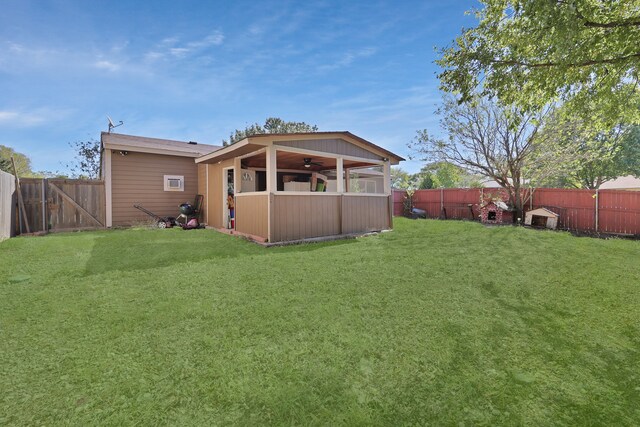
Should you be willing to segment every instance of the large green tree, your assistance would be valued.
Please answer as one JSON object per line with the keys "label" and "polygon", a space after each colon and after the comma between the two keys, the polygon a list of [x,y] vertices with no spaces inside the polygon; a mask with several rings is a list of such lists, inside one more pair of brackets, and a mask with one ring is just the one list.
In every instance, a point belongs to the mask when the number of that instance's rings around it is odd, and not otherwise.
{"label": "large green tree", "polygon": [[417,175],[416,173],[417,188],[422,189],[447,188],[459,188],[482,187],[479,176],[470,173],[466,170],[459,166],[446,161],[437,161],[425,165]]}
{"label": "large green tree", "polygon": [[10,161],[8,159],[0,158],[0,170],[10,173],[11,165]]}
{"label": "large green tree", "polygon": [[15,158],[14,159],[17,172],[20,177],[32,177],[34,174],[31,168],[31,161],[27,155],[18,152],[9,146],[0,145],[0,162],[0,168],[5,171],[14,174],[13,168],[11,164],[11,157]]}
{"label": "large green tree", "polygon": [[305,132],[317,132],[319,128],[315,125],[310,125],[304,122],[288,122],[279,118],[271,117],[266,119],[264,125],[256,123],[248,126],[243,129],[237,129],[232,133],[230,134],[229,139],[223,139],[222,143],[225,146],[235,143],[251,135],[274,133],[280,134]]}
{"label": "large green tree", "polygon": [[403,169],[397,166],[393,166],[395,167],[391,167],[391,184],[392,188],[397,189],[401,189],[406,190],[412,188],[413,184],[412,179],[412,175],[407,172]]}
{"label": "large green tree", "polygon": [[597,189],[603,184],[619,177],[629,175],[640,176],[640,133],[638,127],[631,129],[616,129],[595,135],[594,139],[585,145],[585,149],[596,150],[595,156],[591,156],[588,161],[580,162],[570,175],[578,182],[582,188]]}
{"label": "large green tree", "polygon": [[473,12],[479,21],[475,28],[465,29],[452,46],[444,49],[437,63],[445,69],[439,76],[443,90],[460,95],[460,101],[467,101],[474,97],[478,89],[485,95],[497,96],[504,104],[516,104],[527,111],[538,110],[549,103],[561,100],[571,106],[572,114],[582,113],[584,103],[596,103],[605,114],[599,116],[602,129],[620,121],[640,123],[640,91],[639,87],[640,45],[640,0],[481,0],[484,6]]}
{"label": "large green tree", "polygon": [[558,174],[551,176],[546,184],[550,186],[571,187],[597,189],[603,184],[619,177],[629,175],[640,176],[640,127],[619,125],[605,131],[594,132],[590,125],[575,121],[564,126],[570,129],[565,132],[555,133],[555,142],[564,145],[571,144],[579,155],[568,161],[567,167]]}

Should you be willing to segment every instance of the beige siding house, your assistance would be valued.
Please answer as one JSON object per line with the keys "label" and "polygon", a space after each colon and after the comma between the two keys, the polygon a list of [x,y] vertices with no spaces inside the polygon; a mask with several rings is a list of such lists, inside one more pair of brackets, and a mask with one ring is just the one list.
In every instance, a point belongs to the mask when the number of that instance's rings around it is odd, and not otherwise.
{"label": "beige siding house", "polygon": [[208,225],[250,237],[256,240],[273,243],[392,229],[392,197],[390,185],[390,166],[398,164],[403,158],[349,132],[317,132],[313,133],[255,135],[196,159],[196,163],[205,169],[199,173],[207,179],[204,188],[207,204],[205,216]]}
{"label": "beige siding house", "polygon": [[181,203],[193,201],[197,193],[205,196],[200,220],[208,226],[231,233],[243,235],[258,241],[273,243],[378,231],[392,228],[392,203],[390,167],[405,159],[349,132],[317,132],[311,133],[254,135],[226,147],[102,132],[102,175],[105,182],[107,226],[126,226],[149,218],[133,206],[138,204],[161,216],[176,216]]}
{"label": "beige siding house", "polygon": [[196,194],[203,194],[204,189],[200,185],[199,178],[204,179],[204,168],[196,165],[194,159],[220,148],[216,146],[195,143],[102,132],[101,136],[102,152],[102,176],[105,182],[107,227],[130,225],[138,221],[150,218],[132,206],[138,204],[161,216],[177,216],[178,207],[181,203],[192,202]]}

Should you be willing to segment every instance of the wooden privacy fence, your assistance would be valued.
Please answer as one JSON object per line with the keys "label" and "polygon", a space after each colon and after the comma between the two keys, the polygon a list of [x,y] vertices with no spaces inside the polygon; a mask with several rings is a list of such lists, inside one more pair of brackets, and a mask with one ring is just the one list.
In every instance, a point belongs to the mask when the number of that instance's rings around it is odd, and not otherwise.
{"label": "wooden privacy fence", "polygon": [[0,240],[12,237],[15,233],[15,228],[14,224],[15,214],[14,216],[16,202],[15,181],[15,177],[12,175],[3,171],[0,171]]}
{"label": "wooden privacy fence", "polygon": [[[22,178],[20,182],[25,208],[27,221],[31,232],[67,231],[100,228],[105,228],[105,190],[103,181],[92,180]],[[26,228],[20,216],[17,224],[19,233],[24,233]]]}
{"label": "wooden privacy fence", "polygon": [[[540,188],[533,190],[533,196],[525,207],[525,211],[545,207],[560,215],[558,227],[562,229],[579,231],[631,235],[640,235],[640,191],[608,190],[592,190]],[[445,189],[417,190],[413,197],[414,207],[425,210],[429,218],[468,219],[478,219],[480,200],[483,194],[491,193],[496,194],[501,189],[491,188],[483,189]],[[394,190],[394,215],[398,216],[403,215],[403,201],[406,195],[405,191]]]}

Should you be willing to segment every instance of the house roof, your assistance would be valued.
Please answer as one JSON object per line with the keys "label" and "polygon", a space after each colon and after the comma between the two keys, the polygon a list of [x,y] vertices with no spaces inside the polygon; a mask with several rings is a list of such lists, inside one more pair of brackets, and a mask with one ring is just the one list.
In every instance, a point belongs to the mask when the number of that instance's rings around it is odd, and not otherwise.
{"label": "house roof", "polygon": [[163,139],[113,133],[101,132],[101,140],[103,147],[107,149],[149,153],[190,157],[196,158],[222,148],[221,146],[202,144],[192,142]]}
{"label": "house roof", "polygon": [[603,183],[600,187],[601,190],[608,189],[640,189],[640,179],[630,175],[627,176],[619,177],[614,180]]}
{"label": "house roof", "polygon": [[384,153],[387,157],[395,159],[398,161],[404,161],[404,158],[373,143],[352,133],[348,131],[325,131],[321,132],[299,133],[277,134],[267,134],[255,135],[251,138],[270,137],[297,136],[295,135],[304,136],[310,136],[308,135],[317,136],[321,136],[340,135],[352,138],[370,148],[374,151],[378,151]]}
{"label": "house roof", "polygon": [[255,149],[260,147],[261,143],[264,144],[263,140],[276,140],[280,138],[305,137],[316,137],[321,140],[324,137],[342,137],[346,140],[354,141],[364,146],[367,150],[388,158],[392,160],[392,164],[395,164],[406,159],[358,136],[347,131],[324,131],[322,132],[279,133],[258,134],[249,136],[233,144],[221,149],[219,153],[210,153],[204,158],[198,159],[197,162],[216,160],[221,160],[250,152]]}

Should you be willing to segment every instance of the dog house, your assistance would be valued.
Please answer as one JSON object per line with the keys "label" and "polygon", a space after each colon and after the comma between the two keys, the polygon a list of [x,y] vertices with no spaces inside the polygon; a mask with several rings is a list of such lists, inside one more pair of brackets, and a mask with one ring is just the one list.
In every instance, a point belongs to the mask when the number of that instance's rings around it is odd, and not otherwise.
{"label": "dog house", "polygon": [[505,211],[508,211],[508,207],[505,202],[499,201],[491,201],[487,203],[480,206],[480,218],[482,223],[493,224],[501,224],[503,220],[503,215]]}
{"label": "dog house", "polygon": [[526,212],[525,217],[525,225],[544,228],[555,229],[557,228],[559,215],[546,208],[539,208]]}

